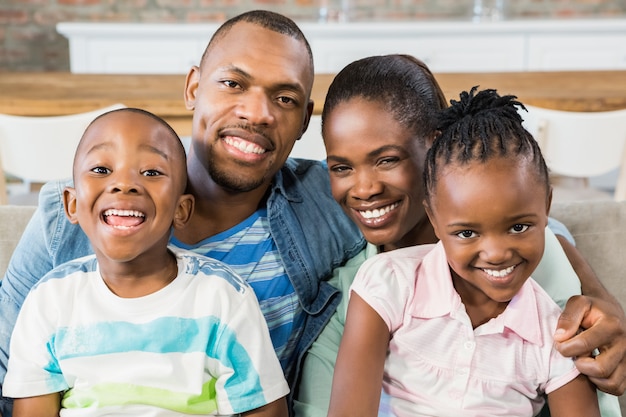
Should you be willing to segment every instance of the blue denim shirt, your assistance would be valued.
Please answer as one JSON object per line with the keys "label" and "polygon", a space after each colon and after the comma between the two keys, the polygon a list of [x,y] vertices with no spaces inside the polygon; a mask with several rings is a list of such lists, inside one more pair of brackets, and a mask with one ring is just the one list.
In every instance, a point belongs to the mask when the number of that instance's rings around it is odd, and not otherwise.
{"label": "blue denim shirt", "polygon": [[[365,246],[365,241],[357,228],[332,198],[327,170],[322,162],[296,159],[289,159],[283,168],[275,177],[269,193],[267,208],[270,228],[286,270],[307,316],[304,332],[298,346],[299,361],[291,375],[285,375],[290,383],[296,380],[302,357],[308,348],[317,337],[334,311],[340,299],[337,290],[325,281],[331,277],[332,270],[357,254]],[[8,359],[10,337],[19,309],[31,287],[48,271],[64,262],[93,253],[88,239],[79,226],[70,224],[65,215],[62,199],[62,193],[65,186],[70,185],[70,181],[60,181],[47,184],[41,189],[38,208],[28,225],[13,255],[4,278],[0,284],[0,379],[4,380]],[[11,403],[2,397],[0,411],[4,417],[11,417]]]}

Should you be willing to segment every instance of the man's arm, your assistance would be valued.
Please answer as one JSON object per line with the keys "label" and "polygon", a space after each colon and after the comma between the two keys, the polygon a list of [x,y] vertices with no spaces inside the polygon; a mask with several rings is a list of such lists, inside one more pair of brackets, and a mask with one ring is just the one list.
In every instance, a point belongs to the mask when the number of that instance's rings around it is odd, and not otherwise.
{"label": "man's arm", "polygon": [[[584,374],[601,390],[616,395],[622,395],[626,390],[626,316],[622,307],[616,299],[607,291],[579,251],[564,237],[556,235],[581,282],[583,296],[575,296],[568,301],[560,318],[555,336],[557,350],[567,357],[577,357],[576,366]],[[593,357],[588,356],[597,348],[600,355]]]}

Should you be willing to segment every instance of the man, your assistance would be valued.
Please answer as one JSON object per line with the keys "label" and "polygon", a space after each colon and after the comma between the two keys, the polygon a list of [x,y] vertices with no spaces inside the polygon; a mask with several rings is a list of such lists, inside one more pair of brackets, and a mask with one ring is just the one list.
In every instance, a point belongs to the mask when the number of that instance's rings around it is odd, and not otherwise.
{"label": "man", "polygon": [[[333,269],[360,251],[365,243],[357,229],[331,197],[327,172],[320,162],[286,160],[295,142],[306,129],[314,106],[310,98],[314,74],[311,50],[305,38],[294,22],[281,15],[265,11],[252,11],[236,17],[225,23],[214,35],[198,67],[193,67],[187,77],[185,91],[186,106],[194,111],[192,140],[188,157],[188,192],[194,194],[196,203],[194,214],[186,227],[175,232],[171,243],[227,262],[249,282],[254,289],[268,323],[274,347],[289,381],[293,380],[299,356],[319,333],[338,302],[337,291],[323,281]],[[64,220],[60,198],[64,183],[50,183],[42,189],[38,210],[23,236],[0,288],[0,359],[2,380],[6,369],[9,339],[18,309],[31,286],[47,271],[63,262],[92,252],[82,231]],[[3,399],[2,414],[10,417],[8,400]]]}

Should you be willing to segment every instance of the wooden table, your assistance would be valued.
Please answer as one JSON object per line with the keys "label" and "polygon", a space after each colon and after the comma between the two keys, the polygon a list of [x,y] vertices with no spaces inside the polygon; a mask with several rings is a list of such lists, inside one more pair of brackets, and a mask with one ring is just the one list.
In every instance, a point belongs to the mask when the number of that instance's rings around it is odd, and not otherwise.
{"label": "wooden table", "polygon": [[[136,75],[49,73],[0,73],[0,113],[41,116],[66,114],[87,111],[119,102],[129,106],[143,108],[163,117],[174,127],[181,136],[188,136],[191,132],[191,112],[185,109],[183,98],[185,75]],[[599,111],[626,108],[626,71],[599,71],[569,72],[451,73],[435,74],[448,99],[457,99],[461,90],[468,90],[475,85],[485,88],[496,88],[500,94],[515,94],[522,102],[542,107],[575,111]],[[334,74],[317,74],[312,94],[315,103],[315,113],[320,114],[328,85],[333,80]]]}

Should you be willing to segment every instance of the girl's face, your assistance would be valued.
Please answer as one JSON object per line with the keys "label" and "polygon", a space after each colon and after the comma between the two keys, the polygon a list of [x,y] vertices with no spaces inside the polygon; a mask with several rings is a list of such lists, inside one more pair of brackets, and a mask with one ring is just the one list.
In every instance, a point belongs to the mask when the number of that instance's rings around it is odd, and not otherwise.
{"label": "girl's face", "polygon": [[422,243],[431,243],[436,241],[432,228],[425,213],[422,203],[424,197],[422,175],[427,146],[425,139],[416,137],[412,131],[398,123],[379,102],[358,98],[354,98],[338,105],[325,119],[324,138],[333,197],[339,203],[350,218],[357,224],[367,241],[381,247],[385,251]]}
{"label": "girl's face", "polygon": [[437,234],[444,246],[456,290],[468,308],[468,312],[478,309],[487,316],[499,313],[519,290],[538,264],[543,254],[550,199],[546,192],[546,186],[534,172],[534,165],[522,158],[506,157],[495,157],[486,162],[474,161],[462,166],[454,163],[441,168],[430,199],[429,216]]}

